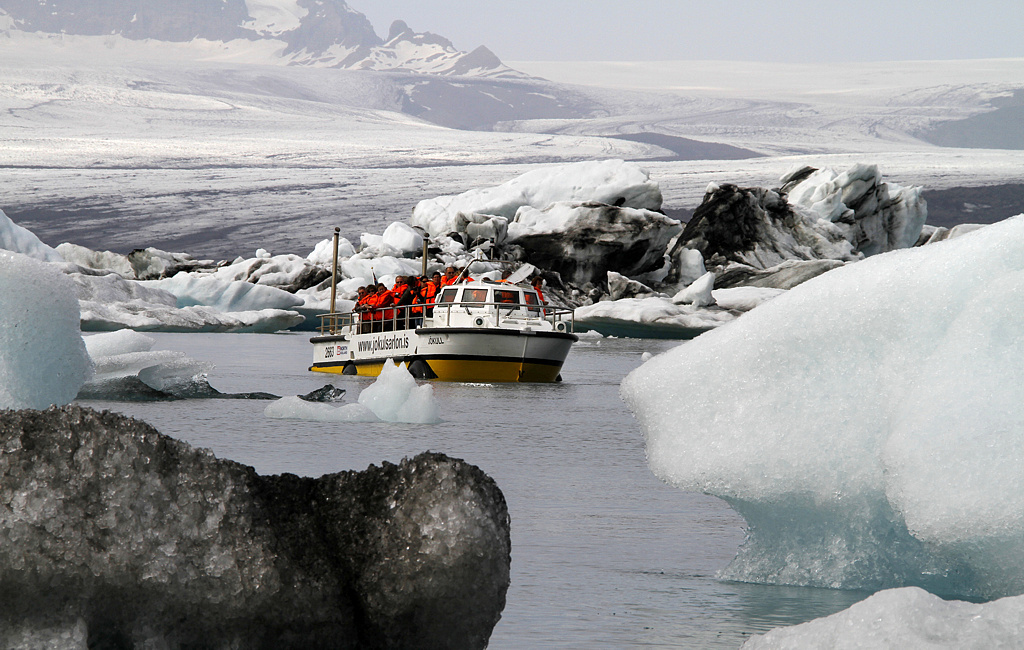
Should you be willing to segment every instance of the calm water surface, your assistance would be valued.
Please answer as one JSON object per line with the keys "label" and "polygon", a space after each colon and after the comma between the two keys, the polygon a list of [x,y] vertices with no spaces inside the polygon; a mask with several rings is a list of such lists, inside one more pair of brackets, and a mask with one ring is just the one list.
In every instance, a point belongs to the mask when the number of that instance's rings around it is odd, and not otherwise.
{"label": "calm water surface", "polygon": [[[479,385],[432,383],[445,421],[437,425],[326,423],[273,420],[262,415],[267,402],[236,400],[199,400],[163,403],[84,402],[142,418],[166,434],[212,450],[219,456],[251,465],[264,474],[287,472],[309,476],[365,467],[431,450],[462,458],[482,468],[497,481],[508,502],[512,525],[512,580],[506,607],[492,637],[491,648],[737,648],[748,635],[834,613],[867,596],[863,593],[718,582],[714,575],[730,561],[744,536],[742,520],[717,498],[683,492],[662,483],[648,471],[639,427],[618,396],[618,385],[627,372],[640,365],[643,352],[659,353],[679,343],[650,340],[583,338],[574,348],[562,372],[564,382],[552,385]],[[303,394],[330,382],[347,389],[350,402],[373,380],[307,372],[312,356],[307,334],[153,334],[157,349],[181,350],[193,358],[217,364],[209,383],[224,392],[265,391],[283,395]]]}

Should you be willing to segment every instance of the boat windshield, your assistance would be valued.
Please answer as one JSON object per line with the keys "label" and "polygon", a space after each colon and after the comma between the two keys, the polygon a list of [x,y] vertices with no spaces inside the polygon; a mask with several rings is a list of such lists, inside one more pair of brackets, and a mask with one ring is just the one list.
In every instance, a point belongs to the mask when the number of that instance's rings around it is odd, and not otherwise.
{"label": "boat windshield", "polygon": [[453,303],[458,289],[451,288],[447,288],[449,289],[444,289],[442,293],[438,302],[443,303]]}
{"label": "boat windshield", "polygon": [[529,291],[524,292],[525,303],[531,306],[530,311],[535,313],[539,313],[540,311],[539,307],[534,307],[540,304],[536,293]]}
{"label": "boat windshield", "polygon": [[503,305],[516,306],[520,305],[520,291],[512,290],[494,289],[494,302],[499,303]]}
{"label": "boat windshield", "polygon": [[462,302],[477,303],[482,303],[487,302],[487,297],[488,289],[478,289],[468,288],[463,290]]}

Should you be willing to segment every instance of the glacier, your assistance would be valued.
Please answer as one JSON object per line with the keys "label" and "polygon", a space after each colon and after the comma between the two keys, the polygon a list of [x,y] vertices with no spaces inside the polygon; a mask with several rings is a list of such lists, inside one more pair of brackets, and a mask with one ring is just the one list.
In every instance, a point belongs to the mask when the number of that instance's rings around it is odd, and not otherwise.
{"label": "glacier", "polygon": [[1019,316],[1024,306],[1024,219],[1023,215],[926,247],[888,252],[830,271],[764,303],[737,320],[652,359],[626,377],[620,391],[643,429],[651,471],[674,486],[719,496],[748,522],[747,539],[721,577],[741,581],[869,590],[917,585],[935,593],[991,598],[1024,592],[1024,487],[1019,470],[1024,454],[1024,329]]}

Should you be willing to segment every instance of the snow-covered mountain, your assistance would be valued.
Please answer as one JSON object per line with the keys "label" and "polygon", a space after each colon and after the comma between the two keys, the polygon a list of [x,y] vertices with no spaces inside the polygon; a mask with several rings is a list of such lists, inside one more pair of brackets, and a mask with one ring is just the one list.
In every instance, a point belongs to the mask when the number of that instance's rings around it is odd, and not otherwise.
{"label": "snow-covered mountain", "polygon": [[265,56],[264,63],[307,65],[357,70],[397,71],[438,75],[514,78],[527,77],[506,66],[492,53],[482,46],[469,53],[460,51],[448,40],[435,34],[414,32],[401,20],[393,24],[386,41],[381,39],[363,14],[349,7],[344,0],[211,0],[176,3],[158,0],[1,0],[0,5],[0,30],[36,33],[87,36],[119,36],[132,41],[152,40],[179,43],[206,41],[225,44],[240,41],[258,42],[266,46],[258,50]]}

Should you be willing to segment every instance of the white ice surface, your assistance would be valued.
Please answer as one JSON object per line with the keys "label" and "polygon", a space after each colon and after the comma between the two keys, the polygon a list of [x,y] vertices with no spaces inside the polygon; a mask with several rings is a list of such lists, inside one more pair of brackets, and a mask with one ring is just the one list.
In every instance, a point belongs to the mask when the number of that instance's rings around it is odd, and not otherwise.
{"label": "white ice surface", "polygon": [[0,249],[0,409],[42,409],[52,404],[63,405],[71,402],[94,369],[79,330],[79,307],[72,282],[53,266],[18,253]]}
{"label": "white ice surface", "polygon": [[751,524],[750,537],[724,576],[742,580],[852,588],[876,588],[914,584],[947,593],[1003,595],[1024,591],[1024,480],[1018,468],[1024,456],[1024,257],[1024,214],[946,242],[879,255],[819,276],[758,307],[736,322],[707,333],[646,363],[624,379],[621,393],[643,428],[652,472],[675,486],[725,497]]}
{"label": "white ice surface", "polygon": [[689,338],[734,320],[737,315],[721,309],[705,309],[691,305],[675,305],[670,298],[648,297],[644,298],[628,298],[612,301],[604,301],[577,308],[574,313],[577,328],[595,330],[606,336],[649,338]]}
{"label": "white ice surface", "polygon": [[119,330],[111,332],[92,334],[84,337],[86,347],[95,367],[95,373],[85,387],[95,390],[115,380],[136,377],[147,386],[159,391],[172,392],[174,388],[187,385],[198,379],[204,379],[213,368],[212,364],[192,359],[182,352],[167,350],[153,350],[155,339],[132,330]]}
{"label": "white ice surface", "polygon": [[791,627],[777,628],[765,634],[752,637],[742,646],[743,650],[857,650],[882,649],[947,650],[1013,648],[1024,647],[1024,596],[1008,597],[982,604],[960,601],[946,601],[915,586],[881,591],[841,612]]}
{"label": "white ice surface", "polygon": [[360,393],[357,402],[338,407],[327,404],[307,402],[297,397],[286,397],[269,404],[264,411],[266,417],[284,419],[296,419],[329,422],[371,422],[375,421],[432,424],[440,422],[440,404],[434,396],[432,387],[428,384],[418,385],[404,364],[396,365],[389,359],[384,365],[378,378]]}
{"label": "white ice surface", "polygon": [[141,282],[143,286],[168,292],[176,297],[178,307],[204,306],[224,312],[236,312],[269,309],[287,310],[303,304],[302,299],[289,292],[269,286],[238,280],[224,280],[214,275],[178,273],[175,277]]}
{"label": "white ice surface", "polygon": [[64,260],[56,250],[41,242],[35,234],[14,222],[0,209],[0,249],[17,253],[46,262],[58,262]]}
{"label": "white ice surface", "polygon": [[410,223],[425,229],[431,236],[445,234],[455,229],[455,220],[459,213],[477,213],[504,217],[511,220],[519,208],[526,206],[542,209],[556,202],[596,201],[610,204],[622,198],[626,207],[653,210],[660,210],[662,203],[662,195],[656,182],[651,181],[649,173],[639,165],[621,160],[574,163],[534,170],[495,187],[470,190],[456,196],[444,196],[420,201],[414,209]]}
{"label": "white ice surface", "polygon": [[715,277],[715,273],[707,272],[689,285],[675,294],[672,298],[672,303],[677,305],[688,304],[698,307],[705,307],[715,304],[715,298],[713,292]]}

